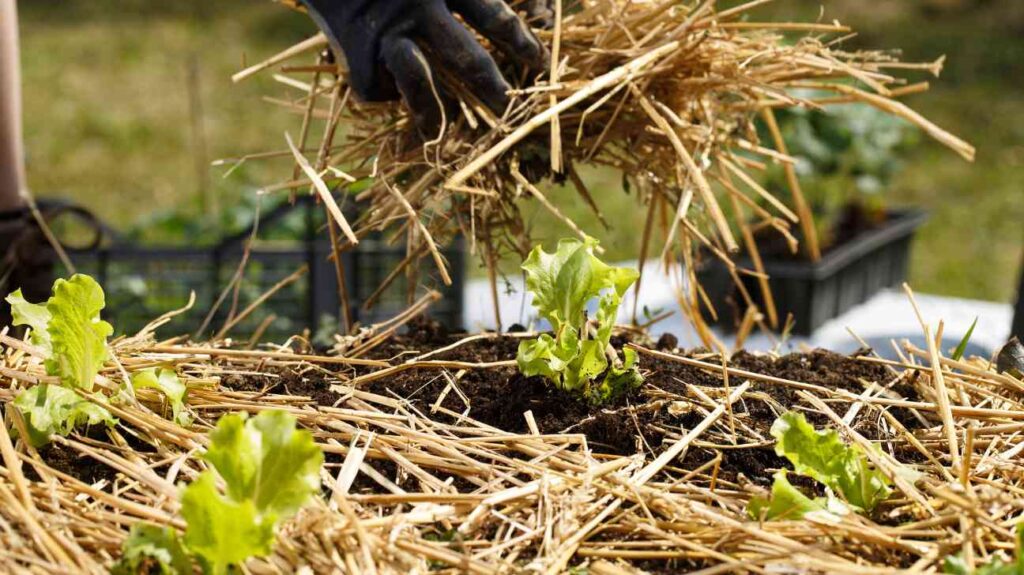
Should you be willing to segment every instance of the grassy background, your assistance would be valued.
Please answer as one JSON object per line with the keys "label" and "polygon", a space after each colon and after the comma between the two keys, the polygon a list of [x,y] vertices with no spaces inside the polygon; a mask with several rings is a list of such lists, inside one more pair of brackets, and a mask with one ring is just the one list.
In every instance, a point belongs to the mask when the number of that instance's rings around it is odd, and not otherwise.
{"label": "grassy background", "polygon": [[[37,0],[20,4],[30,185],[38,195],[64,195],[86,204],[120,228],[168,208],[202,209],[198,191],[203,185],[222,206],[234,203],[260,185],[280,180],[291,172],[285,162],[249,164],[225,180],[217,168],[196,169],[211,159],[283,147],[283,132],[299,128],[297,118],[260,100],[263,95],[284,94],[286,89],[264,77],[233,86],[229,76],[246,62],[261,60],[313,32],[309,21],[265,0],[181,0],[169,4],[138,0]],[[1024,3],[1016,0],[834,0],[825,2],[825,18],[838,18],[863,33],[851,45],[903,48],[906,59],[928,61],[946,53],[947,69],[930,93],[909,98],[908,104],[978,146],[978,161],[971,165],[927,140],[907,161],[888,194],[892,203],[925,206],[933,215],[917,244],[912,265],[912,283],[919,291],[1002,301],[1012,299],[1024,240],[1024,96],[1020,80],[1024,75]],[[603,232],[569,191],[553,193],[557,202],[603,240],[612,258],[635,258],[644,215],[621,190],[621,182],[598,173],[595,192],[613,227]],[[758,12],[765,17],[817,16],[821,4],[800,0],[779,0]],[[566,234],[559,224],[540,213],[533,224],[540,237],[555,238]],[[194,96],[202,104],[198,115],[189,103]],[[196,141],[206,142],[204,156]],[[190,69],[199,82],[189,83]]]}

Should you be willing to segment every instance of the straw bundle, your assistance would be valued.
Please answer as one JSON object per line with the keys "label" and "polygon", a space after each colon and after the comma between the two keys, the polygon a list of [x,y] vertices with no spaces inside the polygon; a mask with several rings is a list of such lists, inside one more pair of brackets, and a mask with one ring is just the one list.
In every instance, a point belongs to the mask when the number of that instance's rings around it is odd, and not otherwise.
{"label": "straw bundle", "polygon": [[[467,237],[495,283],[497,261],[508,253],[524,256],[533,245],[519,209],[523,198],[533,198],[565,223],[570,233],[600,235],[566,218],[537,181],[547,178],[571,182],[581,197],[600,217],[599,206],[578,174],[580,166],[608,166],[623,173],[639,191],[637,208],[648,211],[641,261],[652,255],[651,243],[659,237],[665,261],[690,260],[698,248],[728,262],[739,249],[757,252],[750,229],[770,227],[786,237],[795,251],[798,236],[805,238],[807,254],[814,260],[820,254],[810,210],[771,112],[778,108],[863,102],[909,121],[968,160],[975,150],[897,101],[897,97],[928,89],[925,83],[909,84],[891,73],[917,69],[938,74],[942,63],[907,64],[883,52],[846,52],[840,47],[851,31],[840,23],[756,22],[756,8],[770,0],[756,0],[719,12],[714,2],[583,0],[571,10],[559,10],[555,28],[536,32],[552,49],[551,72],[523,83],[505,112],[498,118],[442,70],[436,73],[445,90],[459,99],[459,114],[437,140],[413,144],[411,121],[401,104],[359,104],[346,86],[344,69],[321,58],[316,65],[286,65],[276,79],[306,93],[288,100],[272,100],[304,116],[297,145],[289,145],[305,175],[267,189],[271,191],[311,186],[326,200],[338,229],[330,229],[343,251],[370,230],[388,230],[409,240],[409,262],[430,255],[443,281],[448,281],[447,267],[436,246],[459,234]],[[334,206],[327,184],[349,185],[359,181],[358,199],[370,205],[358,222],[350,224]],[[235,76],[236,81],[327,44],[320,34]],[[759,184],[760,172],[771,163],[782,163],[788,176],[789,194],[778,198]],[[687,266],[682,299],[695,323],[701,324],[700,293],[692,265]],[[759,142],[754,123],[763,120],[773,138]],[[311,126],[323,119],[323,133],[314,141]],[[308,148],[316,157],[310,162],[299,152]],[[761,270],[734,271],[762,276]],[[764,310],[775,325],[774,310]]]}

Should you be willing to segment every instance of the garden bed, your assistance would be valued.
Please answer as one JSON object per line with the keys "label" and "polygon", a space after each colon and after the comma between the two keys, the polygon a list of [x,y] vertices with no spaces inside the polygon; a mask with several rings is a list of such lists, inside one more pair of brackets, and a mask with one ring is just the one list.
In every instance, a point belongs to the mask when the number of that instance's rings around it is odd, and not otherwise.
{"label": "garden bed", "polygon": [[[532,334],[451,335],[419,323],[403,337],[370,331],[340,343],[350,353],[319,355],[297,347],[245,350],[128,338],[113,343],[119,361],[128,371],[146,365],[174,366],[189,387],[190,429],[167,421],[160,396],[139,392],[140,404],[110,406],[120,424],[111,430],[96,426],[37,451],[0,436],[3,466],[0,470],[0,515],[10,527],[0,532],[5,563],[51,571],[64,564],[99,573],[116,560],[129,526],[143,520],[181,528],[174,486],[198,476],[207,431],[223,413],[277,409],[292,413],[323,449],[322,497],[281,528],[273,556],[247,563],[250,573],[300,570],[399,573],[422,571],[493,573],[531,571],[558,573],[585,566],[592,573],[664,573],[706,569],[757,569],[830,573],[939,566],[947,555],[970,551],[980,561],[999,552],[1012,554],[1014,523],[1024,507],[1013,486],[1022,469],[1018,456],[1024,384],[992,370],[986,361],[941,359],[941,383],[926,351],[904,345],[905,362],[875,360],[868,349],[849,357],[818,350],[783,355],[736,353],[727,361],[704,350],[678,350],[671,336],[652,342],[625,329],[614,338],[615,345],[639,350],[644,387],[601,409],[518,374],[513,360],[519,341]],[[816,427],[836,429],[847,443],[868,445],[881,471],[911,470],[921,474],[916,480],[898,479],[892,496],[870,513],[780,521],[753,521],[745,511],[751,497],[767,494],[775,470],[792,467],[776,453],[770,428],[779,415],[796,409]],[[31,347],[4,336],[2,403],[8,403],[18,389],[46,377]],[[821,488],[792,474],[794,484],[819,495]],[[103,374],[112,385],[120,375],[113,367]],[[952,397],[947,416],[939,391]]]}

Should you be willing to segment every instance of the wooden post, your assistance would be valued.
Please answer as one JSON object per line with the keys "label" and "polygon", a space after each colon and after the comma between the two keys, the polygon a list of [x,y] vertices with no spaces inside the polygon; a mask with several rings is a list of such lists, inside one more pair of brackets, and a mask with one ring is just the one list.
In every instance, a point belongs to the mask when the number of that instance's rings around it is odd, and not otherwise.
{"label": "wooden post", "polygon": [[23,203],[21,193],[26,187],[22,128],[21,83],[19,63],[19,45],[17,8],[15,0],[0,0],[0,212],[13,210],[22,207]]}

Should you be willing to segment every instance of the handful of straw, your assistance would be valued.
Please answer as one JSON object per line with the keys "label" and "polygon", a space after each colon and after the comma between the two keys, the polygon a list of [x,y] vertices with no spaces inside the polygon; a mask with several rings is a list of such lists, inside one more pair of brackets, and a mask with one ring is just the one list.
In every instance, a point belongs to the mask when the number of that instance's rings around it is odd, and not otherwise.
{"label": "handful of straw", "polygon": [[[741,249],[760,262],[752,229],[770,228],[785,236],[794,252],[800,235],[809,259],[821,256],[810,209],[772,111],[778,108],[864,103],[910,122],[969,161],[975,149],[910,109],[897,98],[928,89],[927,83],[908,83],[893,73],[919,69],[938,75],[942,63],[905,64],[886,52],[842,50],[852,31],[839,23],[757,22],[755,8],[771,0],[755,0],[719,12],[713,0],[697,2],[618,0],[582,0],[566,11],[557,0],[554,29],[536,31],[553,51],[550,72],[514,92],[510,105],[499,118],[440,70],[436,77],[459,100],[460,114],[436,140],[409,146],[414,128],[401,104],[361,104],[351,95],[343,69],[321,56],[315,65],[285,66],[278,80],[306,93],[280,104],[304,114],[298,143],[288,142],[297,162],[296,177],[270,189],[310,188],[324,199],[332,221],[330,232],[338,251],[350,248],[367,232],[384,230],[408,241],[408,256],[400,268],[410,271],[421,257],[431,257],[443,282],[451,281],[438,245],[463,234],[488,270],[496,296],[497,261],[508,252],[524,256],[533,245],[519,207],[521,198],[533,198],[580,237],[588,231],[565,216],[537,183],[547,177],[572,183],[582,200],[602,218],[598,205],[578,173],[581,166],[608,166],[621,172],[639,191],[637,201],[647,212],[640,261],[650,258],[653,239],[659,238],[665,263],[682,261],[679,299],[692,322],[704,333],[704,313],[715,315],[695,278],[695,253],[710,254],[726,263],[736,281],[742,273],[758,276],[768,307],[773,309],[763,269],[739,270],[730,260]],[[328,186],[359,184],[358,200],[369,206],[355,223],[346,221]],[[237,80],[327,44],[319,35],[237,75]],[[774,163],[783,165],[789,190],[780,198],[760,185],[758,173]],[[760,118],[772,138],[761,142],[754,125]],[[311,143],[314,120],[323,120],[323,132]],[[769,324],[778,325],[775,309],[766,310]],[[740,293],[752,307],[751,297],[741,286]],[[297,74],[312,75],[312,81],[296,79]]]}

